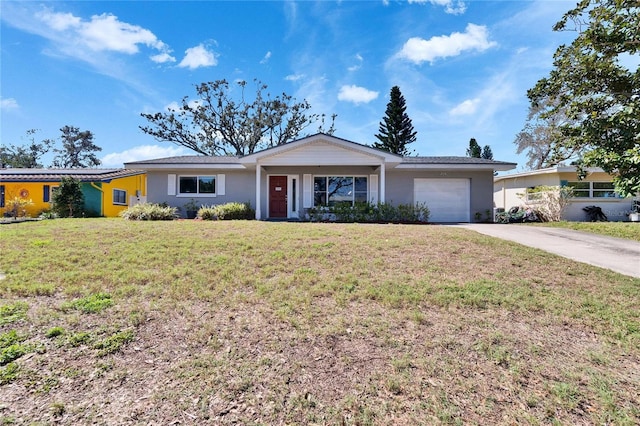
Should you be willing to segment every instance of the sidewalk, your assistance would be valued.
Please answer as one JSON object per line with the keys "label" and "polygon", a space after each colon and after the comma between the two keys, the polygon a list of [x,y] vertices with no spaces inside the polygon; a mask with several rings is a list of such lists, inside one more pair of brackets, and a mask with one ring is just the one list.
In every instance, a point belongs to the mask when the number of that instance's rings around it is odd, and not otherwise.
{"label": "sidewalk", "polygon": [[472,230],[482,234],[516,242],[524,245],[540,249],[580,262],[612,270],[625,275],[640,278],[640,243],[633,241],[567,229],[539,227],[513,224],[460,224],[451,226],[457,226]]}

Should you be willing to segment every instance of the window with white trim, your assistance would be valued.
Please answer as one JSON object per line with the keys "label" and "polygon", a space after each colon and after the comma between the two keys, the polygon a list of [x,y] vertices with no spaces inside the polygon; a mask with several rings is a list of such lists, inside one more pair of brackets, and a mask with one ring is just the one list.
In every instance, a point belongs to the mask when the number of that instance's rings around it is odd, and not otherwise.
{"label": "window with white trim", "polygon": [[178,185],[178,194],[187,194],[191,195],[195,194],[212,195],[216,195],[216,175],[212,176],[179,176]]}
{"label": "window with white trim", "polygon": [[568,182],[567,186],[573,188],[573,195],[577,198],[623,198],[618,194],[616,193],[613,182],[600,182],[578,181],[576,182]]}
{"label": "window with white trim", "polygon": [[117,189],[113,189],[113,204],[116,205],[127,205],[127,192],[124,190]]}
{"label": "window with white trim", "polygon": [[314,176],[314,206],[332,206],[338,204],[348,204],[352,205],[358,202],[362,202],[366,203],[368,200],[368,178],[365,176]]}

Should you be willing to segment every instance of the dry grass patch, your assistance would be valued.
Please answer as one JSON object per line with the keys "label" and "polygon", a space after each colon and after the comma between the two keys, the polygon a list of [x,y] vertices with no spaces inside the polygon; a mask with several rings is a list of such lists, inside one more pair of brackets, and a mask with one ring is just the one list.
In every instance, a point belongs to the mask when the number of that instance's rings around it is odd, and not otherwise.
{"label": "dry grass patch", "polygon": [[244,222],[129,222],[121,220],[91,219],[28,223],[2,228],[0,269],[7,277],[0,284],[0,310],[12,319],[0,323],[0,332],[21,335],[20,344],[33,349],[0,369],[0,417],[4,423],[219,424],[631,424],[640,422],[636,391],[640,388],[640,281],[458,228],[431,226],[315,224]]}

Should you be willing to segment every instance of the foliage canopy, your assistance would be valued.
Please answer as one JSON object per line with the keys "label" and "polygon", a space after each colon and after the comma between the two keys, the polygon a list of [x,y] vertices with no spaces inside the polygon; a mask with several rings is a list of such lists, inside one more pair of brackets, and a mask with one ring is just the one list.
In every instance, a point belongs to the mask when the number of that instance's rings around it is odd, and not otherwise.
{"label": "foliage canopy", "polygon": [[322,118],[322,123],[319,130],[330,134],[334,132],[333,122],[328,130],[323,130],[324,116],[310,113],[311,106],[307,101],[299,102],[286,93],[273,97],[265,91],[268,86],[255,79],[256,91],[253,101],[245,98],[246,81],[238,81],[235,88],[225,79],[210,82],[202,83],[195,86],[198,99],[192,100],[185,96],[181,101],[181,105],[169,108],[168,112],[160,112],[153,114],[141,114],[150,124],[140,127],[143,132],[152,136],[159,141],[171,142],[207,156],[220,155],[248,155],[259,149],[281,145],[295,140],[306,127]]}
{"label": "foliage canopy", "polygon": [[54,167],[65,168],[77,168],[94,167],[102,164],[95,154],[103,149],[93,142],[94,136],[90,130],[82,131],[76,127],[67,125],[59,129],[62,133],[61,139],[62,143],[62,149],[53,149],[57,155],[54,159],[53,163]]}
{"label": "foliage canopy", "polygon": [[70,177],[62,177],[61,182],[57,189],[52,195],[53,203],[52,210],[61,217],[78,217],[82,215],[84,203],[84,196],[81,189],[80,181]]}
{"label": "foliage canopy", "polygon": [[561,149],[580,153],[579,167],[592,166],[599,167],[613,175],[618,192],[625,195],[640,192],[640,68],[636,65],[626,66],[625,58],[637,58],[640,47],[640,6],[636,0],[581,0],[574,9],[568,11],[554,27],[556,31],[575,30],[579,33],[571,45],[561,45],[554,54],[554,67],[548,76],[540,80],[527,93],[533,107],[537,107],[548,99],[554,100],[542,117],[551,117],[559,113],[565,114],[568,120],[559,127],[563,137],[552,142]]}

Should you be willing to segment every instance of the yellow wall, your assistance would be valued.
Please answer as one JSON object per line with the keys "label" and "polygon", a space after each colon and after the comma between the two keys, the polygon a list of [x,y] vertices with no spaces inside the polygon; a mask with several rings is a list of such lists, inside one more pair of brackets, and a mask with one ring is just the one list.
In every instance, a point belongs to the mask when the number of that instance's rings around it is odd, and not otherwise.
{"label": "yellow wall", "polygon": [[[140,175],[132,176],[115,179],[108,183],[102,183],[103,195],[103,215],[109,217],[117,217],[120,212],[127,209],[130,202],[130,197],[136,195],[136,191],[140,191],[141,196],[146,196],[146,175],[142,174]],[[117,205],[113,203],[113,189],[124,190],[127,194],[126,199],[127,205]]]}
{"label": "yellow wall", "polygon": [[[102,190],[102,210],[101,215],[108,217],[117,217],[120,211],[127,209],[130,202],[130,196],[136,194],[136,191],[140,191],[140,195],[146,197],[146,174],[137,175],[113,179],[110,183],[102,183],[100,186]],[[51,206],[50,202],[44,202],[44,186],[47,185],[51,188],[59,186],[59,182],[0,182],[5,188],[5,207],[0,209],[0,216],[4,214],[8,209],[10,201],[17,196],[27,200],[31,200],[32,204],[26,207],[27,216],[36,217],[44,211],[50,210]],[[127,192],[126,201],[127,205],[114,205],[113,200],[113,189],[119,189]],[[89,183],[83,183],[83,185],[89,185]],[[25,198],[21,196],[27,194]]]}
{"label": "yellow wall", "polygon": [[[21,182],[17,183],[11,182],[0,182],[1,185],[5,186],[5,207],[0,209],[0,215],[3,215],[9,208],[10,201],[17,197],[27,200],[31,200],[32,204],[26,207],[27,215],[32,217],[37,216],[44,210],[47,210],[51,207],[49,203],[43,201],[44,192],[43,187],[46,183],[51,186],[58,186],[56,182],[51,183],[35,182]],[[18,215],[22,215],[21,211]]]}

